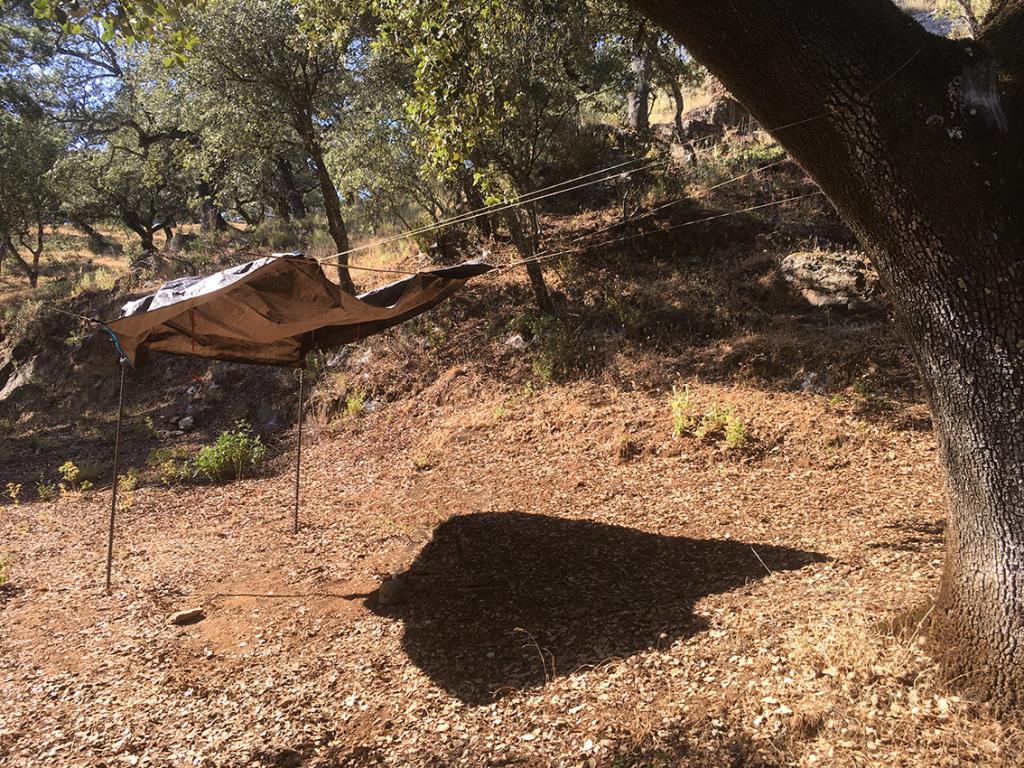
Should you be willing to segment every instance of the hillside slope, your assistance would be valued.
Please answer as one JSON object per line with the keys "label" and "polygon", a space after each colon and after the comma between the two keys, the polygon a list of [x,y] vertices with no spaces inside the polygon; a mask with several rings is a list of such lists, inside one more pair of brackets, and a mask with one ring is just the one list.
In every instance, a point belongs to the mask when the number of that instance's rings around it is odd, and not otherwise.
{"label": "hillside slope", "polygon": [[[557,262],[549,274],[558,293],[558,318],[537,315],[522,276],[512,271],[481,281],[421,320],[314,362],[302,485],[301,531],[291,535],[293,378],[280,373],[173,359],[132,376],[127,462],[140,476],[119,517],[113,595],[102,592],[112,397],[107,370],[79,371],[86,385],[63,379],[9,422],[0,479],[25,485],[21,502],[0,507],[9,575],[0,592],[0,765],[124,765],[922,766],[1014,764],[1024,754],[1016,725],[1000,723],[944,685],[916,629],[921,607],[935,591],[942,553],[943,483],[917,379],[881,308],[857,313],[813,307],[779,283],[783,256],[842,238],[841,228],[817,198],[668,233],[661,228],[808,189],[798,171],[789,166],[749,186],[702,197],[648,225],[649,235]],[[226,485],[163,484],[149,454],[154,448],[194,449],[238,416],[247,416],[271,443],[274,455],[261,476]],[[95,465],[100,490],[36,499],[34,478],[50,481],[66,459]],[[558,243],[612,221],[611,209],[546,217],[549,238]],[[212,402],[187,434],[166,434],[167,418]],[[171,613],[200,605],[207,618],[186,627],[169,624]],[[93,419],[81,421],[85,391]]]}

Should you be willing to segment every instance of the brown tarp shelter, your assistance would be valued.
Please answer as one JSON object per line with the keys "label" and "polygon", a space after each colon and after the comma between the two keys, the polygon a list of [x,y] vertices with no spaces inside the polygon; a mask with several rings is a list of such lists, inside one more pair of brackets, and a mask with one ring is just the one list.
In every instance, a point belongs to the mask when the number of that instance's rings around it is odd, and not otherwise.
{"label": "brown tarp shelter", "polygon": [[246,363],[300,367],[307,352],[338,346],[366,338],[427,311],[453,294],[469,279],[492,270],[491,265],[476,262],[420,273],[357,296],[344,292],[326,276],[319,263],[294,253],[261,258],[206,277],[186,277],[167,282],[155,293],[124,305],[121,317],[107,325],[132,365],[152,351]]}
{"label": "brown tarp shelter", "polygon": [[245,363],[299,368],[299,399],[293,530],[298,533],[299,482],[302,428],[302,365],[307,353],[358,341],[419,315],[450,297],[470,279],[494,269],[488,263],[472,262],[412,275],[355,297],[328,279],[318,262],[296,254],[275,254],[204,277],[187,277],[166,282],[157,292],[126,304],[119,319],[105,325],[121,355],[121,383],[114,457],[114,476],[108,532],[106,588],[110,592],[118,485],[121,422],[124,410],[124,364],[141,362],[149,351]]}

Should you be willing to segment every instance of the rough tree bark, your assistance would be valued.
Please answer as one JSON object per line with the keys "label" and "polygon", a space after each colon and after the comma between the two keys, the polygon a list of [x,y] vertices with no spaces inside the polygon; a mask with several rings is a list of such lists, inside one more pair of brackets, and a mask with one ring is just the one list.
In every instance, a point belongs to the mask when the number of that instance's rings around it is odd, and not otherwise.
{"label": "rough tree bark", "polygon": [[646,132],[649,128],[649,120],[651,85],[651,69],[653,56],[649,30],[646,22],[641,21],[631,43],[631,63],[632,83],[627,95],[628,123],[631,129],[638,132]]}
{"label": "rough tree bark", "polygon": [[350,248],[348,233],[342,214],[340,198],[327,167],[322,148],[317,140],[312,137],[312,128],[310,127],[306,139],[307,148],[316,173],[324,203],[329,232],[338,251],[337,262],[339,275],[338,282],[342,289],[350,293],[355,293],[355,287],[347,267],[349,259],[348,252]]}
{"label": "rough tree bark", "polygon": [[228,225],[220,208],[215,201],[213,186],[208,182],[201,180],[197,186],[197,191],[199,198],[199,216],[201,232],[219,232],[228,230]]}
{"label": "rough tree bark", "polygon": [[[44,229],[42,223],[37,223],[35,230],[35,244],[20,237],[20,243],[29,253],[29,259],[23,258],[9,232],[4,233],[6,249],[14,259],[16,264],[22,269],[29,281],[29,285],[33,289],[37,287],[40,274],[39,265],[43,249],[44,235]],[[2,251],[0,251],[0,258],[2,258]]]}
{"label": "rough tree bark", "polygon": [[886,0],[633,0],[635,5],[667,29],[724,82],[765,127],[808,121],[775,132],[777,137],[823,189],[855,231],[877,267],[891,303],[922,371],[946,474],[949,503],[945,561],[931,627],[940,655],[960,683],[1008,708],[1024,703],[1024,174],[1021,143],[1024,128],[1024,0],[996,0],[977,41],[949,41],[930,35]]}
{"label": "rough tree bark", "polygon": [[291,162],[285,157],[277,157],[277,164],[281,192],[280,199],[282,204],[278,212],[282,219],[287,221],[291,215],[297,218],[304,218],[308,212],[302,195],[298,188],[292,171]]}
{"label": "rough tree bark", "polygon": [[71,223],[80,230],[87,236],[89,243],[89,248],[95,252],[104,252],[112,249],[112,244],[103,234],[98,231],[88,222],[78,217],[71,218]]}
{"label": "rough tree bark", "polygon": [[[525,232],[520,219],[518,207],[510,207],[503,214],[513,242],[522,259],[532,259],[536,252],[536,238],[533,233],[529,235]],[[546,314],[554,314],[554,307],[543,276],[543,272],[538,262],[534,261],[528,261],[525,266],[538,308]]]}

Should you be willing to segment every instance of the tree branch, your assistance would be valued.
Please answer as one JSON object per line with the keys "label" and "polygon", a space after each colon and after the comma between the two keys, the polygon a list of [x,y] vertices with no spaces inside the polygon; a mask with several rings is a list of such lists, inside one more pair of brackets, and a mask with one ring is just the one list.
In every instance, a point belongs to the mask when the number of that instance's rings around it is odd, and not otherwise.
{"label": "tree branch", "polygon": [[982,26],[978,38],[992,53],[1002,91],[1004,108],[1014,129],[1020,134],[1024,125],[1024,0],[1004,0],[994,3]]}

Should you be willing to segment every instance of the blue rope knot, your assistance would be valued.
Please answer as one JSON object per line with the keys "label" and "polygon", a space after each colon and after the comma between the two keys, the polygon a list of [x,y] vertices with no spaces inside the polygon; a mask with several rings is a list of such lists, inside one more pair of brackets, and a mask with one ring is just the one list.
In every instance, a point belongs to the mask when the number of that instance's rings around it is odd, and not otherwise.
{"label": "blue rope knot", "polygon": [[127,362],[133,369],[135,367],[123,349],[117,336],[106,324],[97,321],[100,326],[107,332],[115,346],[119,356],[119,361],[122,365]]}

